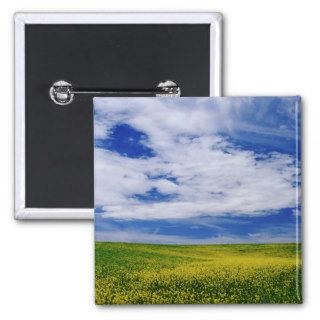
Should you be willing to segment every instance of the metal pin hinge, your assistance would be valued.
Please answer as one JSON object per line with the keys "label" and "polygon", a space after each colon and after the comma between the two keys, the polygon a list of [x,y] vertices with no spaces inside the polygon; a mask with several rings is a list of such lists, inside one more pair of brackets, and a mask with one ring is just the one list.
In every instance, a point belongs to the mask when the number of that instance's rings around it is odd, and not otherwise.
{"label": "metal pin hinge", "polygon": [[143,90],[139,89],[130,90],[114,89],[90,89],[74,88],[72,84],[63,80],[54,82],[49,91],[50,98],[58,105],[67,105],[71,103],[74,99],[75,95],[81,94],[102,95],[134,95],[143,96],[170,97],[179,97],[181,93],[180,87],[174,82],[170,80],[163,81],[158,84],[155,89],[147,89]]}

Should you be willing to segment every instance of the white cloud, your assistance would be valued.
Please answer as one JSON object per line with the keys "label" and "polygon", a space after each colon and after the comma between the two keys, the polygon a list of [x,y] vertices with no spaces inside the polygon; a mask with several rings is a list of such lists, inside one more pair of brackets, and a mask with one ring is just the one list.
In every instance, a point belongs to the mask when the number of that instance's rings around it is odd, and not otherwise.
{"label": "white cloud", "polygon": [[[259,215],[285,208],[294,208],[296,204],[296,193],[294,184],[296,179],[295,159],[286,154],[274,153],[263,155],[263,159],[257,160],[255,152],[239,149],[220,136],[218,132],[231,132],[241,126],[256,132],[262,131],[268,134],[283,135],[283,129],[264,128],[241,121],[241,112],[245,103],[250,104],[250,99],[223,99],[214,105],[213,100],[206,98],[183,99],[145,98],[99,98],[94,100],[95,110],[95,139],[107,138],[115,124],[125,123],[148,135],[148,140],[143,142],[157,153],[155,157],[140,159],[129,158],[101,148],[95,148],[95,205],[104,209],[106,217],[125,219],[168,219],[191,218],[202,216],[219,216],[228,213],[236,215]],[[173,195],[169,200],[150,203],[140,201],[133,195],[144,194],[155,188],[161,193]],[[177,183],[164,179],[150,179],[150,176],[171,176],[176,178]]]}
{"label": "white cloud", "polygon": [[219,235],[215,237],[203,238],[190,238],[185,236],[171,235],[165,235],[154,233],[141,232],[125,229],[127,230],[111,230],[108,232],[96,232],[95,237],[95,241],[121,242],[134,243],[147,243],[170,244],[220,244],[229,244],[252,243],[291,243],[296,241],[296,237],[294,234],[276,235],[267,232],[243,235],[231,236]]}

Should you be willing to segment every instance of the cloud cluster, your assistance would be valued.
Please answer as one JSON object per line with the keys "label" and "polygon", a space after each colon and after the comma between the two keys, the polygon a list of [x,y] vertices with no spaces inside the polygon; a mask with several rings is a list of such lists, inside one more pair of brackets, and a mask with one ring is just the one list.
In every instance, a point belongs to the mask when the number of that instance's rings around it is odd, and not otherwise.
{"label": "cloud cluster", "polygon": [[[298,175],[295,155],[276,152],[256,152],[245,148],[229,139],[234,135],[238,136],[242,130],[257,135],[267,135],[274,139],[286,139],[294,137],[294,131],[296,112],[296,104],[286,100],[288,108],[257,108],[255,101],[249,98],[222,99],[195,98],[191,99],[139,98],[132,99],[126,98],[106,99],[96,98],[94,102],[95,122],[95,141],[108,139],[117,125],[125,124],[146,135],[148,139],[143,139],[140,143],[153,150],[155,155],[151,157],[130,158],[102,147],[95,147],[95,206],[102,208],[103,216],[118,219],[137,219],[144,220],[196,218],[202,216],[222,216],[226,214],[258,216],[272,213],[284,208],[295,208],[297,204],[296,188]],[[154,189],[160,196],[157,201],[146,201],[148,193]],[[136,195],[145,195],[144,199]]]}

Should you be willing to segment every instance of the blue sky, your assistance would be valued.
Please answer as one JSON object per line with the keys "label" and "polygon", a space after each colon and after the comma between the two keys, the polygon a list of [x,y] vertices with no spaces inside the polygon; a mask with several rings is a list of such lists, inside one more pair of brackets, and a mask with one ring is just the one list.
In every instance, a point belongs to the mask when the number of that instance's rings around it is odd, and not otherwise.
{"label": "blue sky", "polygon": [[240,243],[293,242],[299,239],[300,217],[299,192],[300,178],[300,137],[298,129],[300,125],[300,97],[236,97],[232,98],[94,98],[95,140],[95,228],[97,241],[198,244],[203,243]]}

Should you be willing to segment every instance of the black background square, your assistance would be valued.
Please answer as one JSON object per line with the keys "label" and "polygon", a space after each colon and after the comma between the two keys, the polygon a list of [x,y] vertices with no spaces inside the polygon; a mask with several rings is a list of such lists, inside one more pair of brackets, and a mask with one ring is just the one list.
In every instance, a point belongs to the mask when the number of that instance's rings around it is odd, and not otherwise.
{"label": "black background square", "polygon": [[84,25],[66,25],[30,24],[25,26],[26,124],[26,207],[31,208],[94,208],[93,143],[93,119],[92,96],[77,96],[72,104],[65,106],[57,106],[49,99],[48,90],[52,83],[58,80],[68,80],[76,87],[94,88],[143,89],[154,88],[159,81],[169,79],[177,82],[182,90],[182,96],[209,96],[210,77],[210,24],[184,24]]}

